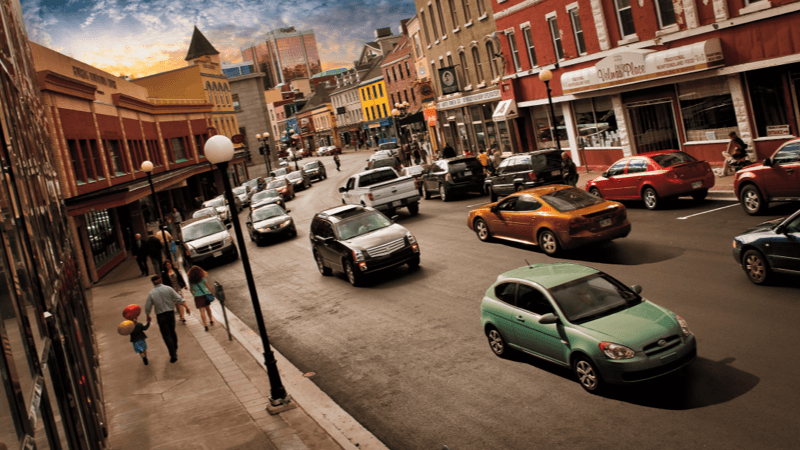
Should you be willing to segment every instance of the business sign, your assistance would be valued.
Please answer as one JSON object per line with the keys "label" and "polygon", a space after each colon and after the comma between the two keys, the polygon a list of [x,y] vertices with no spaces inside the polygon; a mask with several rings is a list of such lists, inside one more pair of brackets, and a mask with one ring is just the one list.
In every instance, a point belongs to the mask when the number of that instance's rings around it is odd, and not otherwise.
{"label": "business sign", "polygon": [[440,81],[442,88],[442,94],[445,95],[456,93],[460,91],[458,84],[454,65],[453,66],[438,69]]}
{"label": "business sign", "polygon": [[240,134],[238,134],[231,137],[231,142],[234,144],[239,144],[244,142],[244,136]]}
{"label": "business sign", "polygon": [[648,50],[628,50],[619,52],[602,59],[593,67],[565,73],[560,79],[564,95],[645,81],[680,74],[698,71],[724,65],[724,59],[719,38],[709,40],[664,51],[656,52]]}
{"label": "business sign", "polygon": [[424,118],[428,126],[431,127],[436,126],[437,121],[436,108],[436,102],[429,102],[424,105],[423,112]]}
{"label": "business sign", "polygon": [[455,107],[473,103],[481,103],[483,102],[502,98],[500,89],[492,89],[491,91],[465,96],[458,97],[439,102],[437,104],[437,108],[441,110]]}
{"label": "business sign", "polygon": [[435,95],[430,82],[428,81],[419,82],[420,90],[420,95],[423,103],[430,102],[435,100]]}
{"label": "business sign", "polygon": [[790,125],[786,124],[787,125],[775,125],[766,127],[767,136],[782,136],[791,135]]}

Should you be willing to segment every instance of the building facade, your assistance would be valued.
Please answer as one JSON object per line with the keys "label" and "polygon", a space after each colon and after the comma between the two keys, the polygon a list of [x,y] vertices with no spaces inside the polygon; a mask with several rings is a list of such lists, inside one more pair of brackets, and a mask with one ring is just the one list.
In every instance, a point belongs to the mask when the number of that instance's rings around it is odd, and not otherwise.
{"label": "building facade", "polygon": [[[277,167],[276,135],[272,128],[272,122],[263,84],[266,75],[258,71],[250,74],[237,76],[228,78],[235,104],[235,110],[239,127],[238,133],[244,137],[245,151],[249,153],[249,159],[250,165],[259,165],[264,164],[269,167]],[[269,154],[261,154],[262,143],[256,138],[256,134],[263,135],[268,133]]]}
{"label": "building facade", "polygon": [[[493,5],[504,53],[507,57],[503,89],[504,98],[515,103],[520,115],[515,120],[523,138],[533,149],[554,146],[556,138],[582,164],[605,167],[623,156],[664,149],[678,149],[710,162],[721,162],[730,132],[736,132],[748,145],[751,161],[770,156],[779,145],[798,134],[800,102],[797,93],[797,81],[800,77],[800,48],[796,24],[800,23],[800,2],[787,0],[727,0],[667,2],[636,2],[585,0],[574,2],[551,0],[529,4],[514,0]],[[544,67],[553,71],[551,85],[556,117],[548,113],[546,89],[537,76]]]}
{"label": "building facade", "polygon": [[371,64],[365,64],[356,66],[336,76],[336,87],[330,95],[336,118],[336,127],[334,131],[338,136],[342,146],[358,146],[363,139],[360,124],[363,120],[363,112],[359,98],[358,85],[361,81],[361,77],[369,71]]}
{"label": "building facade", "polygon": [[412,49],[412,41],[406,27],[407,21],[404,21],[401,27],[404,37],[388,54],[381,64],[392,114],[396,123],[396,130],[399,134],[400,144],[407,145],[425,138],[425,132],[420,91],[421,86],[417,76]]}
{"label": "building facade", "polygon": [[430,159],[439,152],[438,144],[441,140],[438,135],[435,94],[432,85],[432,80],[424,48],[422,44],[422,31],[418,14],[406,22],[406,27],[411,44],[411,53],[416,71],[418,91],[423,115],[423,121],[426,132],[416,136],[416,140],[421,143],[421,147],[428,153]]}
{"label": "building facade", "polygon": [[316,74],[322,72],[314,30],[297,31],[294,27],[286,27],[271,31],[266,34],[264,40],[240,49],[243,61],[250,61],[254,63],[258,71],[266,74],[265,83],[266,89],[271,89],[281,84],[288,84],[298,78],[310,78]]}

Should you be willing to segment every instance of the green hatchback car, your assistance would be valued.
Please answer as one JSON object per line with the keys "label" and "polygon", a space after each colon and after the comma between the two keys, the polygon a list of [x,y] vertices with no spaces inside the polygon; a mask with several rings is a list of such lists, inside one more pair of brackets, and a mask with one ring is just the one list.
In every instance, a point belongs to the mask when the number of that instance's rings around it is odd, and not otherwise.
{"label": "green hatchback car", "polygon": [[594,394],[606,384],[627,384],[655,378],[683,368],[696,359],[696,339],[680,316],[641,297],[641,286],[635,285],[629,288],[609,275],[591,267],[570,263],[528,265],[502,274],[484,295],[481,306],[481,321],[492,351],[503,358],[512,348],[572,369],[581,386]]}

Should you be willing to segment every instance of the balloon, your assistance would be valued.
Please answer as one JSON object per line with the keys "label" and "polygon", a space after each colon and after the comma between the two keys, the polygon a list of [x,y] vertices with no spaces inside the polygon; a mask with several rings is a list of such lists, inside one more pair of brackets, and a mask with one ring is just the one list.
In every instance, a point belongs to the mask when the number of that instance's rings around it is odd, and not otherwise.
{"label": "balloon", "polygon": [[135,323],[133,321],[129,320],[124,320],[126,321],[121,322],[117,330],[120,335],[126,336],[131,334],[135,327]]}
{"label": "balloon", "polygon": [[125,319],[129,320],[133,320],[139,317],[141,313],[141,308],[135,304],[131,304],[124,309],[122,314]]}

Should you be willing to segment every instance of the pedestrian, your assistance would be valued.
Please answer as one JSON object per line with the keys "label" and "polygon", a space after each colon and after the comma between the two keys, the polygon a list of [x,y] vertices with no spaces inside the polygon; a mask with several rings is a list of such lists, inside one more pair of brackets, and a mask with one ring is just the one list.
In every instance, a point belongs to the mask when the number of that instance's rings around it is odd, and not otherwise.
{"label": "pedestrian", "polygon": [[419,148],[416,145],[413,150],[413,154],[414,162],[415,165],[419,165],[421,161],[421,156]]}
{"label": "pedestrian", "polygon": [[567,151],[562,153],[563,165],[562,174],[565,184],[572,186],[576,186],[579,176],[577,172],[577,168],[570,155]]}
{"label": "pedestrian", "polygon": [[442,151],[442,158],[445,159],[452,158],[456,156],[456,153],[454,149],[450,145],[448,141]]}
{"label": "pedestrian", "polygon": [[499,148],[497,148],[496,144],[493,144],[491,148],[493,149],[491,156],[491,162],[495,171],[499,168],[499,166],[502,161],[502,153]]}
{"label": "pedestrian", "polygon": [[[211,286],[207,280],[207,273],[201,268],[197,266],[192,266],[187,274],[190,286],[190,290],[194,298],[196,307],[200,312],[205,331],[208,331],[208,325],[213,325],[214,323],[210,307],[209,296],[213,299],[213,294],[211,294]],[[208,324],[207,320],[206,314],[208,317]]]}
{"label": "pedestrian", "polygon": [[159,274],[161,273],[163,257],[163,246],[160,239],[156,238],[152,230],[148,231],[148,237],[146,243],[148,255],[153,266],[153,270],[154,274]]}
{"label": "pedestrian", "polygon": [[483,167],[485,175],[486,174],[490,174],[490,172],[488,166],[490,162],[490,158],[489,157],[486,153],[485,149],[481,148],[480,147],[479,152],[479,153],[477,158]]}
{"label": "pedestrian", "polygon": [[474,156],[474,153],[469,149],[468,149],[464,152],[464,156]]}
{"label": "pedestrian", "polygon": [[723,152],[724,160],[721,177],[727,176],[730,169],[733,168],[734,172],[744,167],[747,161],[747,151],[746,153],[747,144],[742,139],[737,136],[736,132],[729,133],[730,140],[725,152]]}
{"label": "pedestrian", "polygon": [[[181,273],[173,268],[173,264],[171,260],[166,260],[163,265],[164,267],[161,275],[163,284],[172,288],[184,299],[184,292],[186,288],[186,284]],[[183,303],[178,305],[178,310],[181,322],[185,324],[185,313],[186,307]]]}
{"label": "pedestrian", "polygon": [[177,207],[173,207],[173,214],[172,212],[174,231],[175,231],[175,235],[178,239],[182,239],[181,227],[182,219],[183,221],[182,215],[179,211]]}
{"label": "pedestrian", "polygon": [[334,163],[335,161],[337,171],[340,171],[340,160],[338,154],[335,154],[333,157]]}
{"label": "pedestrian", "polygon": [[[178,295],[175,290],[162,284],[162,278],[159,274],[150,277],[154,287],[149,294],[145,306],[148,323],[151,319],[150,315],[151,310],[155,309],[156,317],[160,332],[170,354],[170,364],[177,361],[178,338],[175,329],[175,318],[174,309],[176,304],[185,303],[183,298]],[[191,314],[190,310],[186,304],[187,313]]]}
{"label": "pedestrian", "polygon": [[147,356],[147,346],[146,341],[147,337],[144,331],[150,328],[151,317],[147,316],[147,325],[143,325],[135,318],[131,321],[136,325],[130,336],[130,342],[132,343],[135,353],[139,354],[143,361],[144,365],[148,365],[149,364]]}
{"label": "pedestrian", "polygon": [[149,272],[147,264],[148,248],[146,242],[142,240],[141,234],[136,233],[134,237],[133,252],[141,272],[141,276],[145,276],[149,275]]}
{"label": "pedestrian", "polygon": [[[171,233],[165,228],[161,231],[156,234],[156,237],[163,246],[163,247],[169,251],[172,256],[166,259],[175,259],[177,255],[177,246]],[[162,267],[163,269],[163,262]]]}

